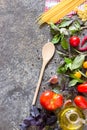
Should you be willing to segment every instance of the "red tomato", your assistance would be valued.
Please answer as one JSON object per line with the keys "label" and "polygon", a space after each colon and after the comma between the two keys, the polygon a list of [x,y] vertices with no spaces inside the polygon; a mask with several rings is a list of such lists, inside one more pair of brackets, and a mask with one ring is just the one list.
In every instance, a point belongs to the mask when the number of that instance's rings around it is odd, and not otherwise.
{"label": "red tomato", "polygon": [[80,92],[86,92],[87,94],[87,82],[86,82],[82,84],[80,84],[77,86],[77,90]]}
{"label": "red tomato", "polygon": [[77,47],[78,46],[80,42],[80,38],[77,36],[72,36],[71,38],[70,36],[69,42],[72,47]]}
{"label": "red tomato", "polygon": [[40,97],[40,103],[42,106],[43,107],[48,110],[52,111],[58,109],[56,108],[60,108],[63,104],[63,96],[61,94],[57,94],[50,90],[46,90],[48,91],[43,92]]}
{"label": "red tomato", "polygon": [[85,98],[82,96],[76,96],[74,100],[75,104],[80,108],[83,109],[87,109],[87,102],[86,98]]}

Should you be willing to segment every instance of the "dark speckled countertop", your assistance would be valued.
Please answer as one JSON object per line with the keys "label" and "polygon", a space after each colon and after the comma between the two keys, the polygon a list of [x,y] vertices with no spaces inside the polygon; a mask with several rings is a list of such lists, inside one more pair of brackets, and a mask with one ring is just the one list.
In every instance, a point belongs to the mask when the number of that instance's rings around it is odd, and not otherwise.
{"label": "dark speckled countertop", "polygon": [[[46,26],[40,29],[37,23],[35,23],[37,17],[43,12],[45,1],[46,0],[0,0],[0,130],[19,130],[19,125],[22,121],[23,119],[29,115],[29,111],[32,101],[35,89],[38,79],[41,66],[42,63],[41,50],[44,44],[50,39],[49,28]],[[46,68],[43,78],[42,84],[48,80],[51,76],[52,75],[56,74],[56,69],[58,65],[58,64],[61,60],[56,53],[55,55],[48,66]],[[37,100],[37,105],[39,105],[38,101]]]}
{"label": "dark speckled countertop", "polygon": [[[19,125],[22,120],[29,115],[29,111],[32,100],[37,82],[42,62],[41,51],[41,49],[43,46],[50,38],[48,27],[44,27],[40,29],[37,23],[35,23],[37,17],[40,15],[44,8],[44,5],[45,1],[39,0],[0,0],[0,130],[17,130],[19,129]],[[58,56],[54,56],[54,61],[52,60],[49,65],[49,67],[47,66],[46,70],[43,77],[43,82],[48,80],[51,75],[55,74],[58,61]]]}

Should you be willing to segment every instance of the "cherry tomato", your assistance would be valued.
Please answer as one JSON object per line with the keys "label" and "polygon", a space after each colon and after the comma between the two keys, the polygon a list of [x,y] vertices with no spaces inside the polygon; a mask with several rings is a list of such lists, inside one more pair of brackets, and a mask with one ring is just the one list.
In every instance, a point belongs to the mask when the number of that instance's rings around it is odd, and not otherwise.
{"label": "cherry tomato", "polygon": [[56,108],[60,108],[63,104],[63,96],[61,94],[57,94],[50,90],[47,90],[41,94],[40,99],[40,103],[42,106],[43,107],[48,110],[52,111],[58,109]]}
{"label": "cherry tomato", "polygon": [[76,96],[74,100],[75,104],[80,108],[83,109],[87,109],[87,102],[86,98],[85,98],[82,96]]}
{"label": "cherry tomato", "polygon": [[74,75],[75,77],[80,79],[81,77],[81,73],[78,71],[76,71]]}
{"label": "cherry tomato", "polygon": [[80,92],[86,92],[87,94],[87,82],[86,82],[82,84],[80,84],[77,86],[77,90]]}
{"label": "cherry tomato", "polygon": [[83,64],[83,68],[87,69],[87,61],[84,61]]}
{"label": "cherry tomato", "polygon": [[78,46],[80,42],[80,38],[77,36],[72,36],[71,38],[70,36],[69,42],[72,47],[77,47]]}

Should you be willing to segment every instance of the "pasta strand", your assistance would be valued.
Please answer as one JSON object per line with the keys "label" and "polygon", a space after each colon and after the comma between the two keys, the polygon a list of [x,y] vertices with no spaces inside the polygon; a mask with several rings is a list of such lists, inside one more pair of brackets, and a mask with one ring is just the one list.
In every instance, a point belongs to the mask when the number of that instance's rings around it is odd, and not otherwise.
{"label": "pasta strand", "polygon": [[56,14],[60,9],[61,11],[63,7],[64,8],[74,0],[64,0],[62,1],[55,6],[53,7],[49,10],[41,15],[40,19],[43,21],[46,21],[53,17],[55,14],[56,16]]}
{"label": "pasta strand", "polygon": [[60,3],[53,7],[49,10],[41,15],[38,20],[38,23],[41,24],[46,23],[44,22],[48,23],[52,22],[55,23],[60,19],[62,18],[70,12],[77,6],[78,6],[84,2],[86,0],[64,0],[60,2]]}
{"label": "pasta strand", "polygon": [[66,15],[76,7],[77,5],[82,3],[83,1],[84,0],[79,0],[77,1],[73,1],[72,5],[68,6],[66,7],[68,8],[65,8],[60,12],[49,20],[48,23],[51,22],[55,23],[60,19]]}

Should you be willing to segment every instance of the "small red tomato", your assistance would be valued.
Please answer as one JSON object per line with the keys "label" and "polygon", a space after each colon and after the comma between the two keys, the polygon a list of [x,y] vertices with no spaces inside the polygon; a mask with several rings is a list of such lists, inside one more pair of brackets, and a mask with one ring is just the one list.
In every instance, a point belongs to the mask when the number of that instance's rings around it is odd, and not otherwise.
{"label": "small red tomato", "polygon": [[77,47],[78,46],[80,42],[80,38],[77,36],[72,36],[71,38],[70,36],[69,42],[72,47]]}
{"label": "small red tomato", "polygon": [[63,104],[63,96],[61,94],[57,94],[50,90],[47,90],[41,94],[40,99],[40,103],[42,106],[43,107],[48,110],[52,111],[58,109],[56,108],[60,108]]}
{"label": "small red tomato", "polygon": [[80,92],[87,93],[87,82],[86,82],[82,84],[80,84],[77,86],[77,90]]}
{"label": "small red tomato", "polygon": [[85,98],[82,96],[76,96],[74,100],[75,104],[80,108],[83,109],[87,109],[87,102],[86,98]]}

